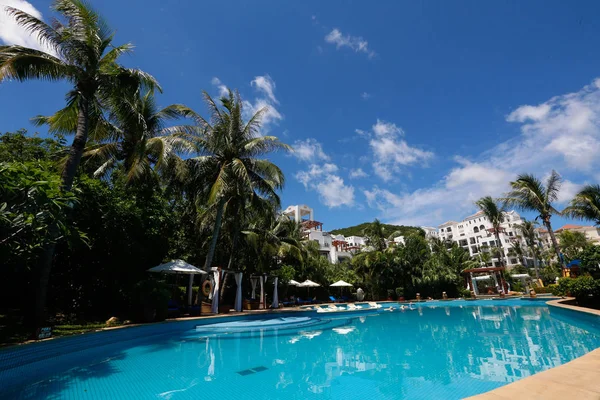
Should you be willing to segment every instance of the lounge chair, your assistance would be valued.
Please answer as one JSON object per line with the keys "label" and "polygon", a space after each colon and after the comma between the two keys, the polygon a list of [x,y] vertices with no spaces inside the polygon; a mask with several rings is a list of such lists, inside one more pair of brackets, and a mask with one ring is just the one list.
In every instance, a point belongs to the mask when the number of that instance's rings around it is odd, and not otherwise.
{"label": "lounge chair", "polygon": [[350,298],[346,296],[342,296],[340,299],[345,302],[350,302],[351,300]]}
{"label": "lounge chair", "polygon": [[317,308],[317,312],[331,312],[340,311],[340,308],[332,304],[331,304],[326,307],[319,307]]}
{"label": "lounge chair", "polygon": [[329,298],[332,302],[336,303],[334,302],[339,302],[339,299],[337,299],[333,296],[329,296]]}
{"label": "lounge chair", "polygon": [[350,303],[346,305],[347,309],[350,310],[358,310],[362,308],[353,303]]}
{"label": "lounge chair", "polygon": [[299,298],[300,297],[296,298],[296,304],[301,305],[313,304],[311,300],[302,300],[303,299]]}
{"label": "lounge chair", "polygon": [[382,306],[380,304],[373,302],[369,302],[368,304],[370,308],[381,308]]}

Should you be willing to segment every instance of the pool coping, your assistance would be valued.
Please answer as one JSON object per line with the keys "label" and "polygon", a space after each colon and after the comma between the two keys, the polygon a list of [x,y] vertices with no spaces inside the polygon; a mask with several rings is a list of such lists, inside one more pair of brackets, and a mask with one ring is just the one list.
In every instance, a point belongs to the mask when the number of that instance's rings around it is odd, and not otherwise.
{"label": "pool coping", "polygon": [[[537,399],[541,398],[550,399],[576,398],[580,400],[600,400],[600,347],[588,353],[569,362],[511,383],[488,392],[466,398],[465,400],[488,400]],[[564,303],[573,301],[575,299],[570,297],[545,302],[550,307],[565,309],[600,317],[600,310],[587,308]]]}

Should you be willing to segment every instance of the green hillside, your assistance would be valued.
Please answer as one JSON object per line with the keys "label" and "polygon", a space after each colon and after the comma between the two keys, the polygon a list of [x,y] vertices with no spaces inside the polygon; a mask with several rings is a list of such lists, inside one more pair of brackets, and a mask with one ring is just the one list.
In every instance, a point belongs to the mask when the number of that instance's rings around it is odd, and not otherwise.
{"label": "green hillside", "polygon": [[[400,234],[395,236],[407,236],[411,234],[417,234],[424,235],[424,231],[417,227],[382,224],[385,228],[386,235],[390,235],[395,232],[399,230]],[[336,229],[329,232],[335,234],[340,234],[346,236],[362,236],[364,229],[368,227],[372,223],[367,222],[361,224],[345,228]]]}

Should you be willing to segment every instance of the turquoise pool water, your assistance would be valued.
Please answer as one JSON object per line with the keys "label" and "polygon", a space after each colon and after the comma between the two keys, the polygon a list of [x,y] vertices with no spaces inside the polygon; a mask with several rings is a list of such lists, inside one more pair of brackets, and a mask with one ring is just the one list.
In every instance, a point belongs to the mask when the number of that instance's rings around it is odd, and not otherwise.
{"label": "turquoise pool water", "polygon": [[[36,361],[44,366],[34,380],[6,390],[11,371],[0,374],[0,398],[47,399],[321,399],[457,399],[484,392],[569,361],[600,346],[600,331],[597,320],[572,312],[550,309],[541,302],[512,301],[438,302],[417,305],[415,311],[376,309],[362,314],[338,313],[299,313],[249,320],[232,320],[209,326],[182,325],[184,329],[134,338],[120,348],[115,343],[101,348],[99,344],[77,351],[77,367],[50,359]],[[24,364],[18,368],[19,374],[26,374],[34,368]]]}

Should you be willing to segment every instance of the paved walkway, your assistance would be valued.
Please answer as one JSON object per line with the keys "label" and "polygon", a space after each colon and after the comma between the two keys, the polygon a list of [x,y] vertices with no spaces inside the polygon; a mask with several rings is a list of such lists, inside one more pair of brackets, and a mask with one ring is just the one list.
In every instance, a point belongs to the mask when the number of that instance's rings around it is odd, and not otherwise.
{"label": "paved walkway", "polygon": [[[468,400],[500,400],[517,399],[521,400],[536,399],[553,399],[600,400],[600,348],[570,362],[512,383],[489,392],[468,398]],[[566,300],[548,301],[548,305],[596,315],[600,317],[600,310],[594,310],[563,304]]]}

